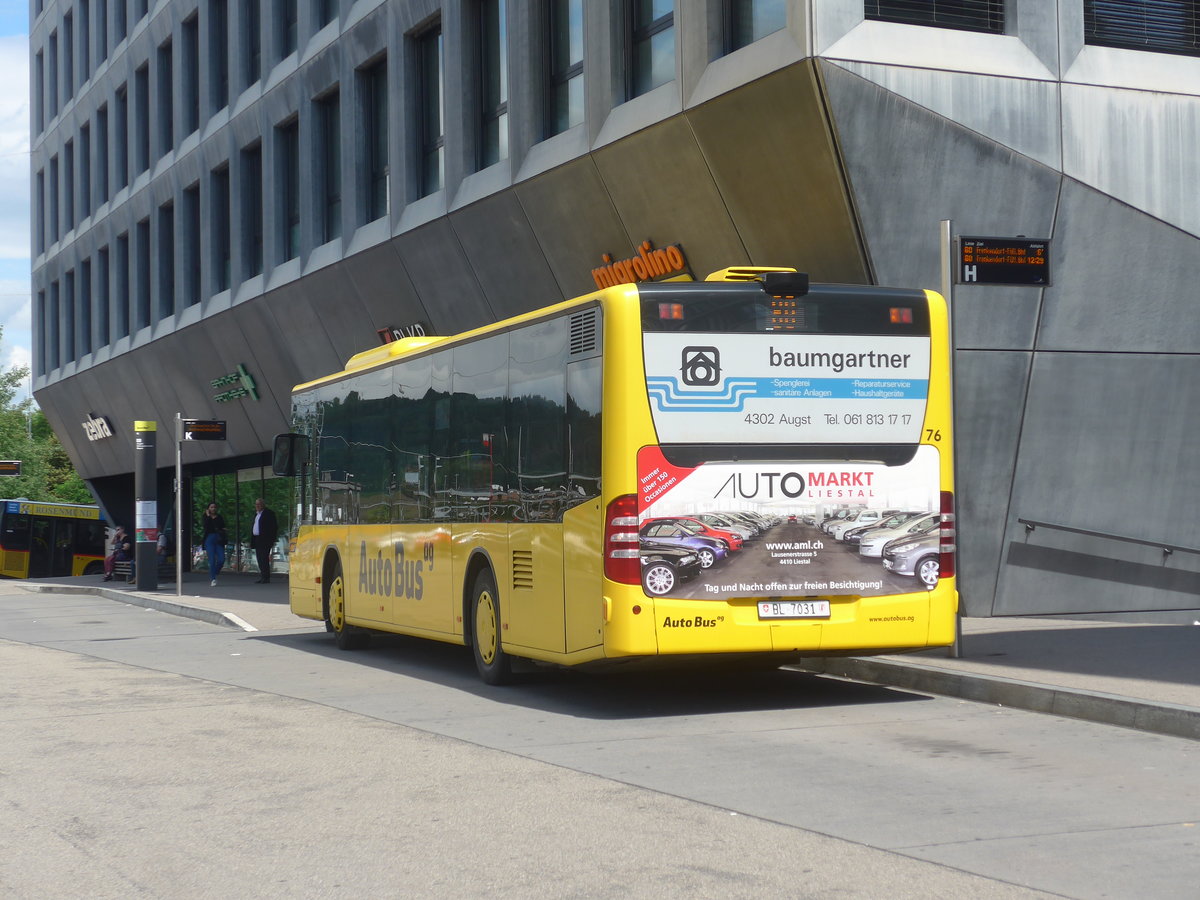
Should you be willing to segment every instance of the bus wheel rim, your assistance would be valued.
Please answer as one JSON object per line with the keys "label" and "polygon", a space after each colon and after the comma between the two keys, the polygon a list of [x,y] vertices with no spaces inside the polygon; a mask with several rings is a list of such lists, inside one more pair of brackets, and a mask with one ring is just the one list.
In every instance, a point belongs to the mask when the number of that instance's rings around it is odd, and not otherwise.
{"label": "bus wheel rim", "polygon": [[341,631],[344,626],[344,590],[343,579],[339,576],[334,579],[330,587],[329,611],[331,624],[335,631]]}
{"label": "bus wheel rim", "polygon": [[495,657],[498,633],[494,600],[490,591],[484,589],[479,596],[477,606],[475,626],[475,634],[480,656],[485,664],[490,664]]}

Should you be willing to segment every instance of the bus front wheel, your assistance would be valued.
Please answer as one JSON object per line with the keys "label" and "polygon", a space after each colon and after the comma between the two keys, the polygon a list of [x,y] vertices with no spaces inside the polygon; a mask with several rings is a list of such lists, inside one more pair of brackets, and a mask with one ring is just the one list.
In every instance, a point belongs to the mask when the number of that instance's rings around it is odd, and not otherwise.
{"label": "bus front wheel", "polygon": [[498,685],[510,682],[512,673],[511,659],[501,646],[499,600],[494,578],[490,571],[484,570],[479,573],[474,582],[471,618],[472,624],[472,647],[477,670],[482,680],[487,684]]}
{"label": "bus front wheel", "polygon": [[366,640],[363,634],[347,624],[345,620],[345,580],[339,561],[326,588],[325,611],[326,630],[334,633],[336,646],[342,650],[353,650],[364,646]]}

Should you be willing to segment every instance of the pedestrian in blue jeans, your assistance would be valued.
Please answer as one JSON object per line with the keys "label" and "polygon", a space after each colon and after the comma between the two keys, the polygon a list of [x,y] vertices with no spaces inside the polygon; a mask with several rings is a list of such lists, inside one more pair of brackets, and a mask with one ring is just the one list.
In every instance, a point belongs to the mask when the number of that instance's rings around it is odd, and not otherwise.
{"label": "pedestrian in blue jeans", "polygon": [[227,539],[225,519],[218,513],[217,503],[211,502],[208,507],[203,517],[203,545],[207,556],[212,587],[217,585],[217,576],[223,566],[225,558],[225,546]]}

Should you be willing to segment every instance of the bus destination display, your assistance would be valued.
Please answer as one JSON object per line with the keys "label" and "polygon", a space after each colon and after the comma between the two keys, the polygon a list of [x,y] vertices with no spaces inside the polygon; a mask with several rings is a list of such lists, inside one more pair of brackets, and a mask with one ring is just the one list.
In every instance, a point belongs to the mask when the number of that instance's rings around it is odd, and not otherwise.
{"label": "bus destination display", "polygon": [[1046,286],[1050,284],[1049,239],[976,237],[960,236],[959,240],[960,252],[958,282],[964,284],[980,284]]}

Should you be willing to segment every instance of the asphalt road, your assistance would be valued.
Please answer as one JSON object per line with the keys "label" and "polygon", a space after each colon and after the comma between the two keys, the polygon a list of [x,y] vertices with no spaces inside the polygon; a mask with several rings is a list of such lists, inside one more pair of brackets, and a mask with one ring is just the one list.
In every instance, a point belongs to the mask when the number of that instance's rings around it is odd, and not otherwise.
{"label": "asphalt road", "polygon": [[240,633],[98,598],[0,591],[0,897],[545,897],[1016,897],[1049,894],[1080,898],[1193,896],[1200,873],[1196,823],[1200,818],[1195,742],[784,671],[587,675],[547,671],[507,689],[482,686],[462,648],[395,637],[376,639],[369,650],[345,655],[315,629]]}

